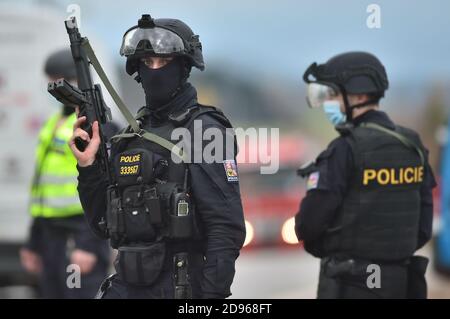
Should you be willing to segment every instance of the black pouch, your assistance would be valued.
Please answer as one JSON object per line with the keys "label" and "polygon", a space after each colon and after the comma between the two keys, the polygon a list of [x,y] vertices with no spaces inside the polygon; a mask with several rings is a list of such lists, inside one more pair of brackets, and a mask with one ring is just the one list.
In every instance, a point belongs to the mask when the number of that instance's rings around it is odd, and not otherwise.
{"label": "black pouch", "polygon": [[361,282],[365,284],[365,279],[360,275],[366,272],[362,272],[359,266],[355,264],[355,260],[351,259],[342,260],[338,260],[332,257],[325,257],[321,259],[321,263],[317,296],[318,299],[336,299],[343,298],[344,286],[350,284],[353,286],[361,286]]}
{"label": "black pouch", "polygon": [[160,205],[161,203],[161,210],[163,214],[162,218],[165,225],[165,237],[171,240],[179,240],[190,239],[193,237],[194,231],[193,223],[194,217],[193,206],[188,194],[180,189],[182,188],[177,183],[167,182],[169,183],[159,184],[156,186],[157,192],[161,198]]}
{"label": "black pouch", "polygon": [[106,228],[108,236],[111,238],[111,244],[113,248],[117,248],[118,243],[120,242],[125,230],[124,217],[120,197],[117,196],[116,188],[110,186],[107,191],[107,198],[106,221]]}
{"label": "black pouch", "polygon": [[340,261],[333,258],[323,258],[324,264],[323,263],[324,268],[324,274],[330,278],[334,278],[351,277],[356,275],[356,268],[354,259],[348,259]]}
{"label": "black pouch", "polygon": [[339,280],[332,278],[328,272],[328,264],[332,258],[329,257],[325,257],[321,259],[320,265],[319,284],[318,282],[317,299],[336,299],[340,297],[340,292],[341,288]]}
{"label": "black pouch", "polygon": [[192,225],[192,217],[190,216],[177,216],[171,215],[170,218],[170,233],[169,237],[172,239],[188,239],[192,237],[193,236]]}
{"label": "black pouch", "polygon": [[410,262],[408,266],[408,282],[407,299],[427,299],[427,285],[425,275],[429,260],[425,257],[421,256],[413,256],[410,258]]}
{"label": "black pouch", "polygon": [[[124,189],[122,199],[122,204],[125,228],[126,236],[129,241],[141,241],[150,242],[156,240],[156,231],[155,226],[152,222],[151,214],[156,215],[160,212],[156,212],[157,206],[153,207],[154,211],[150,211],[146,204],[145,194],[151,192],[151,187],[147,185],[133,185],[135,186],[130,186]],[[157,198],[153,200],[157,201]]]}
{"label": "black pouch", "polygon": [[183,191],[173,190],[175,191],[171,194],[170,203],[170,212],[169,217],[170,221],[169,232],[169,237],[172,239],[190,239],[193,235],[193,209],[189,195]]}
{"label": "black pouch", "polygon": [[106,213],[107,223],[107,227],[110,234],[112,233],[116,233],[120,230],[119,212],[121,208],[121,204],[120,199],[117,195],[116,197],[115,191],[112,187],[107,190],[107,209]]}
{"label": "black pouch", "polygon": [[143,286],[152,285],[159,276],[165,264],[166,248],[165,243],[158,242],[150,244],[137,246],[123,246],[118,248],[118,255],[114,263],[114,266],[120,278],[129,285]]}
{"label": "black pouch", "polygon": [[145,210],[149,215],[150,224],[159,225],[163,222],[159,195],[158,197],[157,193],[156,188],[146,188],[144,191],[144,200]]}

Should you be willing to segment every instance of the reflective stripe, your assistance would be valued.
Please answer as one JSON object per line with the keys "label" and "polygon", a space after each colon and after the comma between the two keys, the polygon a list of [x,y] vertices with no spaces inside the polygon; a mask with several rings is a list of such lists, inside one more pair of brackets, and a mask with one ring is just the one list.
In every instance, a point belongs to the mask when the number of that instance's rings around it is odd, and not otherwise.
{"label": "reflective stripe", "polygon": [[33,188],[31,194],[32,197],[38,197],[36,198],[45,197],[65,197],[78,196],[77,185],[78,184],[70,183],[68,184],[45,184],[39,185]]}
{"label": "reflective stripe", "polygon": [[72,196],[68,197],[50,197],[40,198],[34,197],[31,201],[32,205],[40,205],[58,209],[73,205],[80,205],[80,201],[78,196]]}
{"label": "reflective stripe", "polygon": [[77,175],[66,176],[56,175],[45,174],[40,177],[39,182],[41,184],[67,184],[72,183],[76,184],[78,183],[77,179]]}
{"label": "reflective stripe", "polygon": [[81,205],[77,204],[78,205],[69,206],[62,209],[57,209],[39,205],[32,205],[31,208],[31,214],[33,217],[56,218],[63,218],[72,216],[81,215],[83,214],[83,211]]}

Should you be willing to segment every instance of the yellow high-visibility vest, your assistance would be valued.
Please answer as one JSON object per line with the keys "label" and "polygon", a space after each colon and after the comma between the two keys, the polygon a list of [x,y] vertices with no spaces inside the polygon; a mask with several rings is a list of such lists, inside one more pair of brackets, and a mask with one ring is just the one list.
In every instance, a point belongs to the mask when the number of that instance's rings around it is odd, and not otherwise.
{"label": "yellow high-visibility vest", "polygon": [[73,132],[73,126],[77,118],[75,113],[71,115],[57,128],[55,128],[62,115],[58,112],[49,119],[41,130],[39,136],[39,141],[36,153],[36,170],[31,189],[31,199],[30,212],[33,217],[43,217],[47,218],[66,217],[83,214],[83,211],[79,199],[77,188],[78,183],[77,179],[78,173],[76,166],[77,162],[70,149],[68,142]]}

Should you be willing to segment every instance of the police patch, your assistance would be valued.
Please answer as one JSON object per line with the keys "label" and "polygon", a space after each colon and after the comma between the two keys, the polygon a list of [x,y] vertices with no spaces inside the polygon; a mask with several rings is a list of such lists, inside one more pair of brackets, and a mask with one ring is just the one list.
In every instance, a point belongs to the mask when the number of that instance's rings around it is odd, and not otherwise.
{"label": "police patch", "polygon": [[140,171],[141,163],[141,155],[139,152],[138,154],[126,155],[121,155],[119,159],[119,163],[120,167],[119,174],[121,176],[138,175]]}
{"label": "police patch", "polygon": [[153,182],[154,178],[154,170],[153,153],[147,149],[135,148],[115,155],[114,160],[114,165],[113,170],[118,187],[124,187],[139,184],[149,184]]}
{"label": "police patch", "polygon": [[228,182],[236,182],[238,181],[238,177],[237,166],[235,160],[224,160],[224,162],[223,163],[227,179]]}
{"label": "police patch", "polygon": [[320,176],[320,173],[318,172],[314,172],[310,174],[307,181],[307,190],[309,190],[317,188]]}

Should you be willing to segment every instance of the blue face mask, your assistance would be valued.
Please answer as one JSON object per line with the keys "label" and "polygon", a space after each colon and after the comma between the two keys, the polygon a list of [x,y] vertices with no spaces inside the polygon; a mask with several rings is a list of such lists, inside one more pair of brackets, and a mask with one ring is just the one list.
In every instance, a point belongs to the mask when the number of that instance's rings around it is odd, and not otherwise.
{"label": "blue face mask", "polygon": [[345,123],[346,119],[346,115],[341,112],[340,108],[340,104],[338,101],[334,100],[328,100],[330,101],[325,101],[323,104],[323,108],[326,116],[329,121],[335,126]]}

